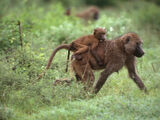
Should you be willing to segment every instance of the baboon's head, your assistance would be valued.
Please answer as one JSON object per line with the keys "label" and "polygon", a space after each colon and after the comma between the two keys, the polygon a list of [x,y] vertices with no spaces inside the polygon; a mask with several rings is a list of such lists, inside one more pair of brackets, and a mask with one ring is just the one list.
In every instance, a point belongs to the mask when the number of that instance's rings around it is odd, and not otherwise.
{"label": "baboon's head", "polygon": [[106,38],[106,30],[102,28],[96,28],[95,30],[94,28],[94,33],[93,33],[96,38],[100,41],[104,41]]}
{"label": "baboon's head", "polygon": [[69,8],[67,8],[65,12],[65,15],[70,16],[71,12],[71,9]]}
{"label": "baboon's head", "polygon": [[97,12],[95,12],[93,16],[94,21],[95,20],[98,20],[99,18],[99,13]]}
{"label": "baboon's head", "polygon": [[122,36],[122,40],[124,41],[124,48],[126,53],[130,55],[133,55],[137,57],[141,57],[145,54],[144,53],[142,46],[143,42],[136,33],[128,33]]}

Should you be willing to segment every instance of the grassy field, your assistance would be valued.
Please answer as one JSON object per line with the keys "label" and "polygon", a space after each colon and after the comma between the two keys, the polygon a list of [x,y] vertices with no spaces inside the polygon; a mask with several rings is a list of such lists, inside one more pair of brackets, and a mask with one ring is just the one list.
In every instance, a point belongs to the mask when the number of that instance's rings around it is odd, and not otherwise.
{"label": "grassy field", "polygon": [[[154,3],[144,2],[127,2],[111,7],[105,7],[101,9],[100,19],[96,22],[90,21],[87,24],[82,20],[73,16],[68,17],[64,15],[65,6],[60,3],[48,4],[39,4],[33,3],[28,5],[25,1],[14,7],[10,8],[3,7],[1,3],[0,22],[0,120],[160,120],[160,38],[160,13],[159,15],[160,7]],[[144,42],[143,47],[146,54],[141,58],[137,58],[137,65],[138,73],[150,92],[147,94],[139,90],[135,84],[128,76],[127,70],[124,68],[118,73],[112,74],[98,94],[96,96],[92,97],[91,93],[86,93],[83,89],[83,84],[79,83],[73,82],[71,86],[63,86],[61,85],[53,88],[53,83],[56,79],[63,78],[69,78],[71,77],[69,73],[65,73],[65,67],[66,63],[67,51],[63,50],[57,53],[56,57],[53,61],[51,69],[49,69],[44,77],[38,82],[37,77],[43,70],[53,49],[62,43],[69,43],[73,40],[83,35],[90,34],[97,27],[105,27],[108,32],[107,38],[112,39],[125,33],[130,32],[136,32]],[[23,48],[20,47],[19,34],[17,22],[19,20],[21,21],[22,25]],[[101,71],[95,71],[96,80],[97,80]],[[75,7],[73,11],[80,9]]]}

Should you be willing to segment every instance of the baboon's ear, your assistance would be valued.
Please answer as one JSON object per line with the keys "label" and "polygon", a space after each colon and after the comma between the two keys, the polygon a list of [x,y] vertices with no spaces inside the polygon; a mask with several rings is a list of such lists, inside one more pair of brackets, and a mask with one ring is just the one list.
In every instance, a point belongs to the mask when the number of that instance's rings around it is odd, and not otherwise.
{"label": "baboon's ear", "polygon": [[130,40],[130,39],[129,35],[128,37],[126,37],[125,43],[127,44]]}

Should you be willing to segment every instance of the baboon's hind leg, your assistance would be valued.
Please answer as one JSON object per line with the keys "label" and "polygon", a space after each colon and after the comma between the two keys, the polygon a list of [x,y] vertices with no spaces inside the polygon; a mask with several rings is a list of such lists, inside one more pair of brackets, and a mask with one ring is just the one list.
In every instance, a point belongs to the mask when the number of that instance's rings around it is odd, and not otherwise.
{"label": "baboon's hind leg", "polygon": [[77,81],[81,81],[83,84],[87,84],[88,87],[92,87],[95,79],[94,75],[91,68],[89,64],[85,63],[87,64],[83,64],[79,61],[75,60],[73,60],[71,64],[73,68],[73,70],[75,73]]}

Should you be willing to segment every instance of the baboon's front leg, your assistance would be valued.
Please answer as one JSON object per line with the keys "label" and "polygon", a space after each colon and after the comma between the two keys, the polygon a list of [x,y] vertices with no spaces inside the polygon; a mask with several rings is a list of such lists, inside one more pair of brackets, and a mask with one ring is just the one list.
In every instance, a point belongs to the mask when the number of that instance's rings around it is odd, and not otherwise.
{"label": "baboon's front leg", "polygon": [[112,66],[108,65],[103,72],[102,71],[100,77],[97,82],[93,88],[94,88],[94,93],[98,93],[99,91],[102,87],[106,81],[110,74],[111,75],[114,71],[114,70]]}
{"label": "baboon's front leg", "polygon": [[140,89],[141,90],[145,90],[143,91],[147,92],[147,89],[142,81],[136,72],[136,68],[135,59],[133,59],[131,60],[126,63],[126,67],[127,67],[129,73],[129,77],[133,80]]}
{"label": "baboon's front leg", "polygon": [[97,82],[95,86],[94,87],[94,93],[98,93],[99,91],[100,90],[107,79],[108,77],[111,73],[108,73],[110,72],[106,69],[101,73],[100,77]]}
{"label": "baboon's front leg", "polygon": [[118,72],[123,66],[123,62],[124,61],[120,62],[121,60],[120,58],[118,62],[112,62],[108,63],[108,64],[105,69],[101,74],[100,77],[97,82],[95,86],[94,87],[94,93],[98,93],[99,91],[102,87],[109,76],[110,75],[114,72]]}

